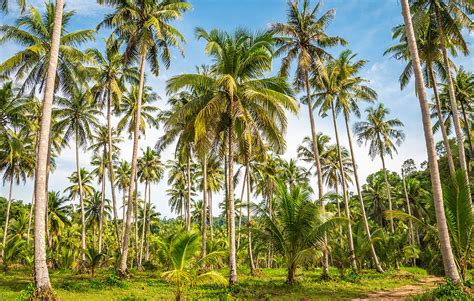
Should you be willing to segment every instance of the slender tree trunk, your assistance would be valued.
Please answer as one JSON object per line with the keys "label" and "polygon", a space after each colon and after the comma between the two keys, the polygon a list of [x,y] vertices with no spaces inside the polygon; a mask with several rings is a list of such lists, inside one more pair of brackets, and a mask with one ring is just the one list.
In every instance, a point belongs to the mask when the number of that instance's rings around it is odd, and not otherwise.
{"label": "slender tree trunk", "polygon": [[122,253],[122,241],[119,226],[118,219],[117,204],[117,200],[115,188],[115,174],[113,166],[113,149],[112,136],[111,113],[111,96],[109,91],[107,98],[107,119],[108,141],[108,170],[109,174],[108,175],[110,182],[111,193],[112,197],[113,215],[116,235],[117,239],[118,249],[119,253]]}
{"label": "slender tree trunk", "polygon": [[361,188],[358,175],[358,167],[357,167],[355,155],[352,142],[351,132],[349,126],[349,118],[347,114],[344,114],[346,130],[348,138],[352,164],[355,182],[359,200],[364,227],[366,234],[370,244],[370,248],[372,260],[377,272],[382,273],[384,272],[381,266],[372,241],[371,233],[367,217]]}
{"label": "slender tree trunk", "polygon": [[252,234],[251,213],[251,187],[250,166],[248,159],[246,165],[246,179],[245,179],[247,183],[246,188],[247,186],[247,216],[248,222],[247,220],[248,234],[248,248],[249,266],[251,275],[255,275],[255,266],[253,258],[252,243]]}
{"label": "slender tree trunk", "polygon": [[209,204],[209,218],[210,234],[210,238],[212,242],[214,234],[213,227],[214,229],[213,220],[212,201],[212,192],[210,189],[208,192],[209,196],[208,200]]}
{"label": "slender tree trunk", "polygon": [[203,157],[203,197],[202,218],[202,233],[201,240],[202,238],[201,249],[201,256],[204,257],[206,256],[206,250],[207,236],[206,238],[207,224],[207,192],[207,154],[204,154]]}
{"label": "slender tree trunk", "polygon": [[149,183],[148,188],[148,202],[147,221],[147,233],[145,258],[146,261],[148,261],[150,257],[150,251],[151,231],[151,186]]}
{"label": "slender tree trunk", "polygon": [[104,217],[105,196],[106,174],[106,164],[105,162],[107,149],[106,151],[106,146],[104,146],[103,161],[104,164],[102,173],[101,188],[101,201],[100,208],[99,225],[98,252],[102,254],[102,237]]}
{"label": "slender tree trunk", "polygon": [[6,215],[4,229],[3,238],[3,242],[0,256],[3,260],[4,258],[4,253],[7,240],[8,232],[9,221],[11,204],[12,200],[13,180],[13,175],[10,175],[10,183],[8,200],[7,205]]}
{"label": "slender tree trunk", "polygon": [[138,212],[139,208],[138,199],[138,178],[137,176],[135,180],[136,184],[134,202],[134,237],[135,253],[135,257],[137,264],[137,269],[139,268],[138,263],[139,265],[139,234],[138,227],[139,229],[138,222]]}
{"label": "slender tree trunk", "polygon": [[352,233],[352,229],[350,211],[348,194],[346,185],[347,185],[343,164],[340,143],[338,130],[335,110],[334,106],[334,102],[331,102],[331,108],[336,140],[338,157],[340,174],[341,176],[341,184],[343,195],[345,205],[346,217],[349,221],[347,224],[347,230],[348,242],[349,250],[351,258],[351,267],[354,272],[357,272],[357,265],[354,245]]}
{"label": "slender tree trunk", "polygon": [[[341,217],[340,199],[339,188],[339,181],[337,176],[336,175],[335,184],[336,201],[337,209],[337,216],[340,217]],[[339,224],[339,240],[342,246],[342,244],[343,236],[342,231],[343,233],[341,224],[340,226]]]}
{"label": "slender tree trunk", "polygon": [[186,214],[186,228],[188,232],[191,230],[191,170],[190,163],[191,165],[191,160],[190,155],[191,157],[191,153],[190,151],[187,160],[187,195]]}
{"label": "slender tree trunk", "polygon": [[142,265],[143,253],[145,238],[145,233],[147,222],[147,195],[149,199],[150,197],[148,193],[148,188],[149,184],[148,181],[145,181],[145,187],[144,206],[143,213],[142,230],[140,244],[139,252],[138,267],[140,269],[142,269]]}
{"label": "slender tree trunk", "polygon": [[[380,156],[381,158],[384,175],[384,180],[386,185],[387,191],[387,195],[389,207],[389,211],[392,211],[391,189],[391,187],[388,180],[387,170],[385,165],[384,154],[383,156],[383,151],[381,148],[380,152]],[[393,219],[390,219],[390,227],[391,233],[394,233],[395,232],[394,228],[394,224]]]}
{"label": "slender tree trunk", "polygon": [[50,139],[51,117],[57,67],[59,52],[60,39],[62,26],[63,0],[56,0],[54,20],[50,53],[43,105],[40,124],[39,143],[38,152],[36,160],[35,179],[35,194],[34,237],[34,268],[35,296],[49,298],[54,297],[52,292],[46,258],[45,225],[46,215],[47,193],[46,189],[47,185],[48,146]]}
{"label": "slender tree trunk", "polygon": [[84,203],[84,199],[81,174],[80,166],[79,149],[79,145],[78,130],[76,129],[75,137],[76,143],[76,148],[75,146],[76,154],[76,168],[79,190],[80,207],[81,215],[81,257],[82,261],[81,265],[81,269],[84,269],[85,261],[86,239],[86,229],[85,220]]}
{"label": "slender tree trunk", "polygon": [[[466,135],[470,149],[470,154],[472,159],[474,152],[474,148],[470,132],[469,120],[467,117],[467,116],[464,103],[461,100],[460,102],[461,108],[464,121],[465,125]],[[469,164],[467,164],[468,166],[469,168]]]}
{"label": "slender tree trunk", "polygon": [[[409,198],[406,185],[405,177],[402,170],[402,181],[405,198],[407,206],[407,212],[410,217],[412,216],[411,211],[410,201]],[[411,218],[408,219],[409,236],[409,240],[411,245],[414,245],[415,243],[413,228],[413,224]],[[416,266],[416,259],[415,256],[412,260],[413,266]]]}
{"label": "slender tree trunk", "polygon": [[244,180],[243,182],[241,195],[240,202],[239,215],[238,226],[238,230],[237,249],[240,249],[241,231],[242,216],[243,200],[245,190],[247,174],[248,171],[246,167],[244,175]]}
{"label": "slender tree trunk", "polygon": [[[311,94],[309,78],[309,73],[310,72],[306,71],[305,75],[307,98],[308,112],[310,121],[311,131],[313,146],[313,150],[314,158],[316,165],[317,173],[318,193],[318,197],[321,201],[321,207],[324,211],[324,203],[322,200],[324,193],[323,181],[322,174],[318,144],[316,127],[314,119],[313,110],[313,104]],[[324,238],[323,255],[323,276],[327,277],[329,273],[328,252],[327,248],[328,244],[326,233]]]}
{"label": "slender tree trunk", "polygon": [[29,248],[30,240],[31,227],[32,223],[33,211],[35,205],[34,190],[33,193],[32,200],[30,208],[28,224],[27,233],[27,245]]}
{"label": "slender tree trunk", "polygon": [[[456,98],[454,88],[448,56],[446,48],[446,38],[443,30],[441,13],[438,2],[435,6],[436,16],[438,27],[437,29],[439,34],[441,50],[442,50],[443,60],[444,67],[446,71],[446,80],[448,88],[449,94],[450,104],[454,123],[453,121],[458,146],[459,158],[462,171],[463,170],[465,178],[468,181],[469,178],[464,147],[464,140],[459,118],[459,116]],[[469,199],[471,200],[470,192],[469,194]]]}
{"label": "slender tree trunk", "polygon": [[453,159],[452,152],[446,127],[444,123],[441,110],[441,106],[439,96],[438,88],[434,71],[431,64],[428,64],[428,71],[430,74],[434,96],[435,104],[436,109],[438,118],[443,139],[444,147],[445,145],[447,159],[451,177],[452,176],[455,176],[455,165]]}
{"label": "slender tree trunk", "polygon": [[133,201],[136,183],[135,182],[137,171],[137,167],[138,145],[141,111],[143,91],[144,80],[145,72],[145,65],[146,53],[142,53],[140,57],[140,76],[137,99],[137,108],[135,114],[134,136],[131,169],[130,183],[129,187],[127,215],[123,246],[118,273],[122,277],[127,276],[128,272],[127,264],[130,238],[131,223],[133,206]]}
{"label": "slender tree trunk", "polygon": [[444,208],[443,197],[436,153],[434,140],[431,127],[431,123],[427,98],[425,91],[425,85],[421,68],[410,11],[408,0],[401,0],[404,22],[406,27],[408,44],[410,49],[416,83],[417,94],[419,99],[421,111],[429,164],[432,187],[433,199],[437,221],[439,239],[445,273],[450,278],[455,282],[459,283],[460,279],[452,251],[451,246]]}
{"label": "slender tree trunk", "polygon": [[228,168],[228,203],[229,207],[228,211],[229,219],[229,286],[236,284],[237,280],[236,248],[235,225],[235,219],[234,196],[234,185],[233,181],[234,169],[234,130],[233,103],[233,99],[234,98],[230,97],[229,110],[229,123],[230,121],[229,128],[228,146],[229,148],[228,153],[229,157]]}
{"label": "slender tree trunk", "polygon": [[[126,208],[127,208],[126,204],[126,200],[128,200],[125,193],[125,187],[123,193],[124,194],[122,200],[123,205],[122,208],[122,226],[121,239],[123,243],[123,241],[125,232],[126,218]],[[119,247],[123,250],[123,244]],[[128,189],[127,187],[126,189]]]}

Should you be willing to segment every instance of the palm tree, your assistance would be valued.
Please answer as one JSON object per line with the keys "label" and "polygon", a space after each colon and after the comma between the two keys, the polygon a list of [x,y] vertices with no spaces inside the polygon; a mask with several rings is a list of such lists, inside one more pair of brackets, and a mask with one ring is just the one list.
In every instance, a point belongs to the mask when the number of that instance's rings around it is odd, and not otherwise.
{"label": "palm tree", "polygon": [[[143,255],[143,251],[145,239],[149,240],[151,238],[145,238],[145,231],[147,224],[150,220],[150,211],[147,212],[147,208],[151,208],[151,204],[150,187],[151,183],[157,183],[162,179],[164,171],[164,167],[157,152],[148,146],[143,152],[142,156],[138,161],[138,176],[140,181],[145,183],[145,194],[143,210],[143,217],[140,248],[138,260],[138,267],[141,268]],[[146,204],[148,199],[148,205]]]}
{"label": "palm tree", "polygon": [[122,191],[122,200],[123,206],[121,239],[123,240],[123,236],[125,233],[125,222],[126,202],[126,198],[130,183],[130,175],[131,169],[130,165],[127,161],[123,160],[113,169],[116,171],[116,184],[118,188],[118,189]]}
{"label": "palm tree", "polygon": [[[106,102],[107,132],[107,149],[113,149],[113,131],[111,122],[112,110],[112,104],[115,108],[119,108],[123,93],[125,89],[124,85],[127,81],[133,83],[137,82],[137,69],[123,63],[124,59],[124,55],[120,50],[123,43],[112,34],[106,41],[106,47],[103,55],[98,49],[89,49],[85,52],[93,58],[97,65],[94,71],[94,80],[96,83],[93,89],[95,93],[97,101],[102,105]],[[112,152],[108,152],[108,166],[107,166],[113,205],[114,220],[118,246],[120,253],[122,249],[122,244],[118,222],[117,203],[115,191],[115,176],[113,166]],[[100,242],[98,252],[101,253],[101,245]]]}
{"label": "palm tree", "polygon": [[464,140],[458,110],[455,91],[451,71],[450,61],[447,53],[449,45],[448,43],[454,41],[454,43],[460,45],[460,48],[464,55],[469,55],[469,49],[466,42],[463,37],[462,29],[472,27],[472,22],[468,13],[472,13],[474,6],[470,3],[465,1],[451,0],[412,0],[413,10],[415,17],[419,14],[429,14],[435,28],[439,35],[439,45],[441,49],[444,67],[449,94],[450,105],[453,116],[453,121],[458,147],[459,157],[461,168],[464,171],[466,179],[468,179],[468,168],[464,148]]}
{"label": "palm tree", "polygon": [[[184,38],[177,29],[172,26],[170,22],[182,16],[182,13],[190,9],[191,5],[181,0],[142,0],[135,2],[123,0],[100,0],[99,3],[113,4],[115,10],[112,14],[107,14],[104,20],[99,25],[113,28],[119,38],[126,41],[125,61],[134,60],[139,62],[139,70],[140,74],[136,100],[135,120],[141,120],[141,109],[145,78],[145,61],[150,62],[152,74],[158,75],[159,70],[159,59],[163,62],[166,68],[169,68],[171,58],[170,47],[177,47],[181,50],[181,42],[185,42]],[[141,122],[135,122],[133,134],[134,138],[128,204],[126,230],[124,237],[123,248],[119,269],[120,274],[127,275],[127,265],[129,237],[132,210],[131,206],[137,170],[138,142]]]}
{"label": "palm tree", "polygon": [[264,229],[273,243],[276,249],[284,258],[288,271],[287,282],[292,286],[295,282],[295,275],[297,266],[307,254],[313,252],[315,248],[325,243],[325,237],[328,230],[341,223],[342,220],[335,218],[329,218],[323,215],[321,210],[317,204],[311,201],[311,192],[307,186],[303,186],[295,185],[288,188],[284,183],[280,182],[277,186],[277,190],[274,211],[271,217],[265,208],[259,208],[263,216]]}
{"label": "palm tree", "polygon": [[[108,210],[111,208],[108,204],[110,201],[102,196],[102,192],[94,191],[92,195],[85,200],[84,208],[85,212],[85,216],[86,224],[92,227],[92,241],[95,249],[96,243],[96,226],[100,226],[100,221],[107,220]],[[99,235],[100,238],[100,232]]]}
{"label": "palm tree", "polygon": [[417,93],[422,114],[422,120],[428,157],[432,188],[433,197],[433,201],[435,208],[438,230],[438,234],[440,242],[440,247],[443,259],[444,268],[446,275],[454,281],[459,283],[460,279],[452,251],[446,219],[443,201],[443,195],[439,173],[434,140],[431,128],[431,124],[427,97],[424,89],[425,85],[414,32],[408,0],[402,0],[402,13],[406,30],[408,43],[412,60],[415,77]]}
{"label": "palm tree", "polygon": [[[310,0],[304,0],[301,10],[299,0],[288,1],[287,23],[276,23],[271,26],[271,31],[278,35],[277,42],[280,46],[276,53],[278,55],[285,54],[280,70],[280,75],[287,77],[292,61],[297,61],[297,67],[295,72],[294,83],[297,88],[306,88],[306,103],[308,107],[308,111],[311,129],[311,136],[314,148],[313,151],[317,171],[319,199],[324,195],[323,184],[319,154],[319,150],[316,146],[317,136],[317,131],[313,113],[313,104],[311,96],[310,77],[311,70],[317,70],[319,65],[325,60],[331,58],[330,54],[326,52],[325,48],[340,45],[345,45],[346,41],[340,37],[336,36],[329,36],[325,31],[330,22],[334,19],[335,13],[334,9],[329,10],[319,17],[318,16],[320,10],[321,2],[317,3],[314,8],[310,8]],[[324,267],[323,274],[328,275],[328,256],[326,251],[324,257]]]}
{"label": "palm tree", "polygon": [[87,57],[78,47],[85,43],[94,40],[95,30],[80,30],[69,32],[70,22],[75,13],[71,10],[63,12],[61,6],[61,15],[55,16],[57,5],[63,5],[61,0],[61,4],[45,3],[46,11],[42,15],[36,8],[30,6],[26,15],[18,18],[15,25],[4,25],[0,26],[1,37],[0,44],[10,41],[16,41],[26,48],[20,51],[0,64],[0,73],[23,80],[20,92],[30,91],[31,95],[44,92],[48,73],[48,64],[53,48],[51,47],[53,38],[52,31],[57,17],[62,19],[62,27],[57,29],[60,30],[58,60],[54,91],[60,90],[69,92],[74,89],[74,83],[79,79],[83,78],[87,74],[86,69],[81,64],[87,61]]}
{"label": "palm tree", "polygon": [[63,14],[63,0],[56,0],[54,12],[53,27],[51,33],[51,39],[46,82],[41,118],[36,158],[35,181],[34,185],[35,193],[34,248],[34,276],[35,288],[34,297],[41,298],[55,298],[54,293],[52,292],[46,257],[45,224],[47,212],[47,188],[48,164],[50,160],[48,155],[49,151],[52,107],[56,77],[62,28]]}
{"label": "palm tree", "polygon": [[[387,196],[390,212],[392,209],[391,190],[387,175],[384,156],[389,155],[392,159],[393,155],[393,152],[397,152],[395,145],[400,145],[405,138],[403,131],[397,128],[402,127],[403,123],[397,119],[386,119],[388,114],[390,113],[389,109],[385,108],[383,104],[379,103],[376,107],[371,107],[366,109],[367,117],[367,121],[358,122],[354,124],[354,131],[357,136],[357,140],[360,144],[364,143],[366,144],[370,142],[369,151],[369,155],[373,160],[376,156],[380,156],[384,173],[384,177],[387,190]],[[394,231],[394,225],[393,220],[390,220],[390,227],[392,234]]]}
{"label": "palm tree", "polygon": [[72,206],[67,204],[69,201],[69,199],[60,195],[60,192],[56,191],[52,191],[48,193],[48,225],[49,245],[54,250],[54,245],[58,238],[67,224],[69,227],[71,224],[69,217],[72,210]]}
{"label": "palm tree", "polygon": [[[265,138],[276,151],[281,151],[285,146],[283,135],[287,124],[284,108],[294,112],[297,108],[291,89],[287,83],[281,77],[263,78],[264,72],[271,69],[273,39],[271,35],[267,33],[251,34],[243,30],[238,30],[232,35],[215,29],[207,32],[202,29],[197,29],[198,38],[204,39],[207,43],[206,51],[214,58],[214,63],[211,67],[212,75],[202,74],[186,74],[173,77],[168,82],[168,93],[175,93],[182,89],[196,89],[201,88],[211,93],[211,98],[201,98],[184,106],[180,113],[176,114],[173,118],[181,118],[191,111],[198,111],[194,124],[196,141],[205,136],[208,140],[221,142],[221,149],[226,150],[228,159],[227,178],[233,179],[235,147],[242,141],[249,141],[248,137],[254,137],[254,141],[263,147]],[[227,184],[228,198],[227,197],[229,224],[229,244],[230,248],[229,257],[229,284],[233,286],[237,282],[234,192],[234,183],[230,179]]]}
{"label": "palm tree", "polygon": [[12,200],[13,184],[15,183],[18,185],[21,181],[25,182],[27,177],[28,178],[32,176],[35,164],[33,139],[26,130],[15,131],[10,129],[5,132],[2,140],[0,143],[0,170],[4,171],[3,179],[3,183],[9,182],[9,191],[5,216],[5,222],[3,234],[2,247],[0,255],[3,259],[4,246],[5,248],[7,241],[10,213],[10,209]]}
{"label": "palm tree", "polygon": [[[5,12],[3,13],[8,13],[9,5],[9,1],[7,0],[3,0],[1,1],[0,2],[0,11]],[[17,3],[20,9],[20,12],[23,13],[26,5],[26,1],[24,0],[17,0]]]}
{"label": "palm tree", "polygon": [[0,132],[5,133],[9,127],[15,127],[20,126],[25,124],[24,117],[28,107],[31,103],[16,90],[12,82],[4,82],[0,89]]}
{"label": "palm tree", "polygon": [[75,138],[76,172],[78,182],[80,206],[81,210],[82,236],[82,261],[85,262],[86,240],[86,229],[84,211],[84,194],[81,176],[80,159],[79,153],[80,147],[86,146],[88,142],[92,140],[93,136],[92,132],[94,128],[98,126],[98,121],[97,116],[101,114],[92,101],[92,95],[88,89],[81,85],[79,85],[73,89],[71,97],[67,98],[58,97],[57,101],[59,109],[57,115],[58,121],[55,125],[56,129],[63,133],[66,141],[73,137]]}

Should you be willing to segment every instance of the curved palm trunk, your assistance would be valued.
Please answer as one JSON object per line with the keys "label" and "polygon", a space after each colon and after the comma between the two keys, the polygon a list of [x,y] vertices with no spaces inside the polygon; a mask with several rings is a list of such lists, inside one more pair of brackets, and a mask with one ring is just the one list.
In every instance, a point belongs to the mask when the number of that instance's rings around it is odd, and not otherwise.
{"label": "curved palm trunk", "polygon": [[448,164],[451,176],[455,176],[455,167],[453,159],[451,147],[449,143],[449,139],[444,121],[442,115],[440,102],[438,88],[434,71],[433,71],[431,63],[428,66],[428,71],[430,74],[434,96],[435,104],[436,109],[439,122],[445,148],[446,149]]}
{"label": "curved palm trunk", "polygon": [[206,256],[206,252],[207,246],[206,248],[207,239],[206,235],[207,225],[207,194],[208,196],[207,189],[207,155],[206,153],[203,157],[203,197],[202,218],[202,227],[201,256],[204,257]]}
{"label": "curved palm trunk", "polygon": [[437,220],[438,234],[440,242],[440,247],[443,259],[445,274],[455,282],[459,283],[460,279],[452,251],[443,203],[441,182],[439,172],[434,140],[431,127],[431,123],[427,98],[424,87],[425,87],[418,51],[415,40],[415,36],[413,28],[408,0],[401,0],[403,16],[407,34],[407,38],[410,50],[416,82],[416,88],[422,114],[422,119],[428,156],[429,165],[435,210]]}
{"label": "curved palm trunk", "polygon": [[148,203],[147,224],[146,245],[145,260],[148,261],[150,257],[150,251],[151,231],[151,185],[148,185]]}
{"label": "curved palm trunk", "polygon": [[191,170],[190,166],[191,162],[190,163],[191,158],[189,157],[191,156],[189,153],[187,160],[187,195],[186,214],[186,227],[187,231],[191,231]]}
{"label": "curved palm trunk", "polygon": [[[134,239],[135,253],[135,257],[137,265],[137,268],[139,268],[138,264],[139,262],[139,245],[138,216],[139,205],[138,202],[138,178],[137,176],[135,180],[136,182],[135,194],[134,201]],[[133,258],[132,261],[133,263]]]}
{"label": "curved palm trunk", "polygon": [[[402,181],[405,198],[407,207],[407,212],[410,217],[412,216],[410,202],[406,186],[406,183],[405,178],[402,170]],[[409,238],[410,244],[414,245],[415,243],[413,228],[413,224],[411,218],[408,219],[409,234]],[[416,266],[416,257],[412,258],[412,262],[413,266]]]}
{"label": "curved palm trunk", "polygon": [[121,277],[127,276],[128,272],[127,264],[129,247],[130,241],[130,235],[132,214],[133,206],[133,200],[135,189],[135,182],[137,171],[138,144],[139,134],[139,128],[140,122],[143,91],[144,80],[145,72],[145,65],[146,53],[142,53],[140,57],[140,78],[137,99],[137,108],[135,114],[135,118],[134,135],[130,182],[129,186],[127,215],[126,219],[122,253],[121,255],[119,268],[118,272]]}
{"label": "curved palm trunk", "polygon": [[346,131],[348,138],[352,164],[355,182],[359,200],[364,227],[366,234],[370,244],[370,248],[372,260],[377,272],[382,273],[384,272],[381,266],[372,241],[371,233],[367,218],[363,196],[359,180],[358,174],[358,170],[356,162],[355,155],[352,142],[351,132],[349,126],[349,119],[346,113],[344,115]]}
{"label": "curved palm trunk", "polygon": [[84,269],[85,260],[86,240],[86,234],[85,217],[84,206],[82,181],[80,169],[79,148],[78,134],[78,130],[76,129],[76,164],[76,168],[79,190],[80,205],[81,217],[81,257],[82,261],[81,265],[81,269]]}
{"label": "curved palm trunk", "polygon": [[[472,158],[474,154],[474,148],[472,140],[470,131],[469,122],[465,108],[464,102],[462,101],[460,101],[461,108],[462,114],[464,121],[466,133],[466,135],[470,149],[470,153],[471,157]],[[469,168],[469,164],[467,164],[468,166]]]}
{"label": "curved palm trunk", "polygon": [[[313,149],[314,158],[316,165],[317,172],[318,194],[319,198],[321,201],[321,208],[324,209],[324,203],[322,200],[324,193],[323,180],[321,167],[319,150],[317,140],[317,133],[314,118],[312,104],[313,106],[310,88],[309,74],[307,70],[305,76],[306,84],[305,82],[306,87],[307,97],[308,112],[310,121]],[[323,275],[324,277],[328,276],[329,272],[328,253],[327,249],[328,243],[326,233],[324,238],[323,255]]]}
{"label": "curved palm trunk", "polygon": [[239,215],[238,226],[238,230],[237,249],[240,249],[241,231],[242,216],[243,200],[245,190],[247,174],[248,171],[246,166],[244,175],[244,179],[242,187],[240,202]]}
{"label": "curved palm trunk", "polygon": [[228,208],[229,230],[229,286],[236,284],[237,280],[236,248],[235,225],[234,191],[233,175],[234,159],[234,119],[232,115],[233,107],[233,99],[231,96],[229,105],[230,119],[228,142],[228,161]]}
{"label": "curved palm trunk", "polygon": [[60,40],[62,26],[63,0],[56,0],[54,20],[50,53],[44,98],[40,124],[39,143],[36,161],[35,178],[35,198],[36,202],[35,206],[34,223],[34,268],[35,296],[49,298],[53,296],[46,259],[46,250],[45,231],[47,196],[46,186],[47,182],[48,148],[50,139],[51,117],[57,66],[58,61]]}
{"label": "curved palm trunk", "polygon": [[331,108],[336,140],[338,157],[340,174],[341,176],[341,184],[343,195],[345,205],[346,217],[349,221],[347,224],[347,229],[348,243],[350,255],[351,265],[352,270],[355,272],[357,271],[357,265],[354,245],[352,233],[352,229],[350,211],[347,187],[346,188],[347,183],[344,170],[342,159],[340,144],[339,136],[334,105],[334,102],[331,102]]}
{"label": "curved palm trunk", "polygon": [[[387,171],[385,164],[384,155],[383,156],[383,151],[381,148],[380,152],[380,156],[381,158],[384,175],[384,178],[385,184],[387,188],[387,195],[389,207],[389,210],[392,211],[392,207],[391,190],[390,185],[388,180]],[[391,233],[394,233],[395,232],[394,228],[394,224],[393,219],[390,219],[390,227]]]}
{"label": "curved palm trunk", "polygon": [[111,98],[110,93],[108,93],[107,100],[107,119],[108,141],[108,170],[109,174],[108,175],[110,182],[111,193],[112,197],[113,215],[116,235],[119,253],[122,253],[122,241],[120,232],[119,228],[117,206],[117,199],[115,191],[115,175],[113,167],[113,150],[112,137],[111,114]]}
{"label": "curved palm trunk", "polygon": [[148,181],[145,181],[145,189],[144,204],[143,215],[142,228],[140,244],[139,253],[138,264],[138,268],[142,270],[142,265],[143,253],[145,237],[145,231],[147,223],[147,195],[149,199],[150,197],[148,193],[148,188],[149,184]]}
{"label": "curved palm trunk", "polygon": [[[103,167],[101,183],[101,202],[100,206],[99,227],[98,248],[98,253],[102,253],[102,237],[104,217],[105,194],[105,167],[104,165]],[[105,166],[106,153],[106,147],[104,146],[103,161]]]}
{"label": "curved palm trunk", "polygon": [[9,221],[11,204],[12,200],[13,180],[13,174],[12,176],[11,174],[10,179],[9,195],[8,197],[6,214],[4,230],[3,237],[3,242],[1,251],[0,256],[3,260],[4,253],[4,251],[6,244],[7,240],[8,232]]}
{"label": "curved palm trunk", "polygon": [[248,161],[247,162],[247,167],[246,165],[247,174],[246,178],[247,186],[246,184],[247,190],[247,210],[248,224],[247,222],[248,230],[248,248],[249,266],[251,274],[254,275],[255,273],[255,266],[253,258],[252,243],[252,233],[251,226],[252,228],[251,219],[251,188],[250,165]]}

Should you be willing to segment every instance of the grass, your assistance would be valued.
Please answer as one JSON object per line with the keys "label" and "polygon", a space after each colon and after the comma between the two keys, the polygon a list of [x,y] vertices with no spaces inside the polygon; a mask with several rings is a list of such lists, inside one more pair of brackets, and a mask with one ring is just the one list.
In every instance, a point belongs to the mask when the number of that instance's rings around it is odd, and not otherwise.
{"label": "grass", "polygon": [[[379,274],[373,271],[363,270],[356,276],[349,274],[342,278],[336,270],[331,270],[332,280],[322,281],[319,270],[309,271],[298,270],[298,284],[291,287],[285,284],[286,270],[282,269],[264,269],[258,277],[249,276],[246,270],[239,271],[239,281],[237,285],[231,288],[211,286],[194,287],[189,293],[190,300],[246,300],[250,299],[267,300],[340,300],[360,297],[369,293],[415,283],[417,279],[427,276],[426,270],[414,268],[403,268],[399,271],[388,271],[383,274]],[[173,300],[173,289],[159,277],[160,272],[134,272],[132,277],[125,281],[120,280],[114,276],[113,270],[103,269],[98,272],[97,277],[93,279],[88,275],[83,275],[70,271],[51,271],[52,284],[56,293],[60,296],[61,300],[84,300],[91,301],[98,300],[102,301],[109,300]],[[23,290],[27,289],[32,280],[32,271],[25,269],[15,269],[8,272],[0,274],[0,300],[19,300]],[[222,270],[223,275],[226,275],[226,271]]]}

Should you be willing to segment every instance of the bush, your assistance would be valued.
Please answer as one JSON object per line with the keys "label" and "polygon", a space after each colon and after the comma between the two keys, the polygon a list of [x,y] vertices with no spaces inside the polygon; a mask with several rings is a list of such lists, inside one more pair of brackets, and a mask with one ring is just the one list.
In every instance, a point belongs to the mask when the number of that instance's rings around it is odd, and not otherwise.
{"label": "bush", "polygon": [[466,292],[462,290],[462,288],[458,286],[450,279],[446,279],[446,283],[441,284],[436,288],[414,297],[409,300],[416,301],[421,301],[442,300],[446,301],[450,300],[469,301],[473,299]]}
{"label": "bush", "polygon": [[121,278],[114,274],[112,274],[105,280],[105,284],[109,286],[113,286],[123,288],[127,288],[128,286],[128,282],[125,281],[121,279]]}
{"label": "bush", "polygon": [[35,290],[34,284],[30,282],[26,288],[22,290],[20,295],[17,299],[17,301],[28,301],[33,294]]}

